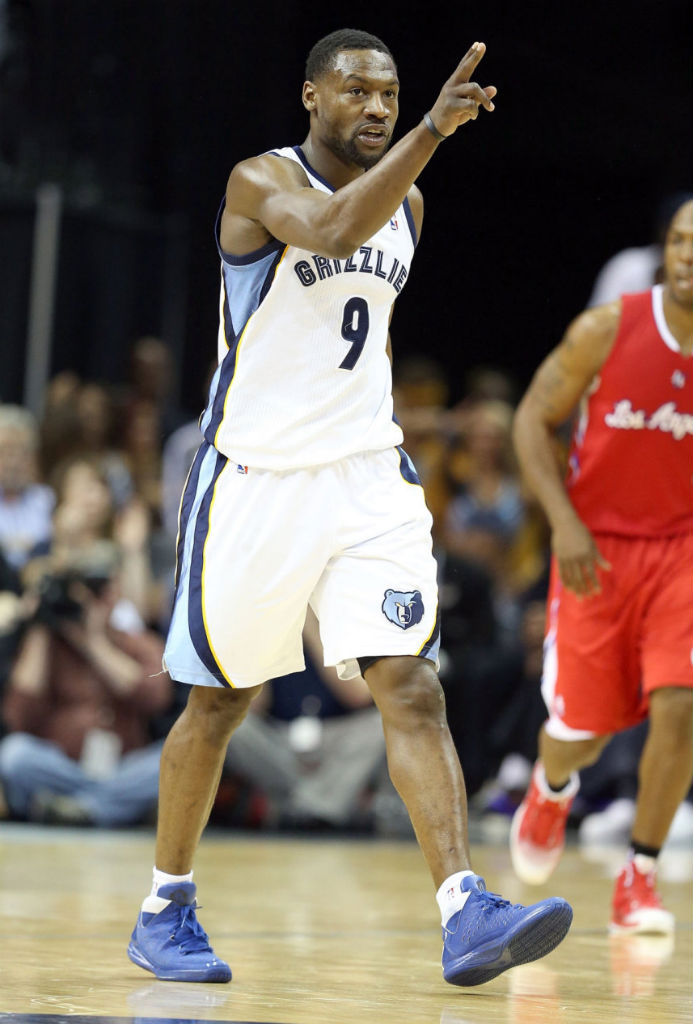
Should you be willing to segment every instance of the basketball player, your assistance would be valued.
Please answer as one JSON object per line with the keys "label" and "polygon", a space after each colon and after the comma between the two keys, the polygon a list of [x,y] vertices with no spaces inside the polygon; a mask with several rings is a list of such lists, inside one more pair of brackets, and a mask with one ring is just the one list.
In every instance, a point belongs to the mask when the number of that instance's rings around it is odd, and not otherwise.
{"label": "basketball player", "polygon": [[[614,885],[611,931],[670,933],[674,917],[663,908],[656,888],[655,865],[676,809],[688,791],[693,773],[693,604],[690,593],[693,576],[693,359],[693,200],[681,205],[670,223],[664,250],[665,283],[585,312],[572,323],[563,340],[541,365],[517,411],[514,434],[521,469],[544,507],[552,528],[553,557],[542,690],[550,714],[540,733],[540,753],[526,797],[513,818],[510,850],[516,872],[526,883],[544,883],[560,859],[569,809],[578,789],[578,770],[596,761],[611,735],[649,717],[649,735],[639,764],[639,790],[628,859]],[[562,481],[551,435],[581,400],[582,406],[572,442],[567,479]]]}
{"label": "basketball player", "polygon": [[435,564],[431,553],[430,518],[413,465],[399,446],[403,437],[393,418],[388,328],[393,303],[405,283],[422,224],[422,196],[413,183],[442,140],[483,110],[493,111],[495,90],[469,81],[486,48],[479,42],[471,47],[423,120],[387,153],[398,113],[398,73],[390,51],[379,39],[360,31],[340,30],[318,42],[309,55],[302,96],[311,124],[303,145],[268,152],[234,167],[215,229],[221,261],[219,363],[201,425],[205,439],[193,463],[181,504],[176,600],[164,658],[173,678],[193,685],[186,709],[171,731],[163,755],[153,891],[145,900],[128,950],[131,960],[165,980],[229,981],[230,967],[216,956],[196,918],[192,858],[212,805],[228,741],[264,680],[303,669],[301,633],[309,604],[319,620],[326,664],[335,665],[345,679],[362,671],[382,716],[390,774],[406,805],[438,892],[444,927],[444,978],[457,985],[478,985],[517,963],[535,959],[552,949],[568,931],[573,911],[564,900],[550,899],[525,909],[488,893],[469,863],[464,782],[446,722],[442,692],[435,670],[439,639]]}

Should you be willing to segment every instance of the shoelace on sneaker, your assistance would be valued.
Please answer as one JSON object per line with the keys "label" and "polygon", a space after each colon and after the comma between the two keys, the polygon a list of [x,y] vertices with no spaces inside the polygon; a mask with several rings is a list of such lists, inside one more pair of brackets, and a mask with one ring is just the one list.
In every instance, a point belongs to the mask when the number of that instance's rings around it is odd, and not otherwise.
{"label": "shoelace on sneaker", "polygon": [[[486,910],[491,906],[498,908],[508,908],[521,907],[521,904],[513,904],[508,900],[495,893],[491,892],[487,889],[483,879],[479,879],[476,889],[477,894],[482,896],[487,901],[484,905]],[[470,891],[474,892],[474,888]]]}
{"label": "shoelace on sneaker", "polygon": [[514,909],[522,906],[519,904],[514,904],[497,894],[484,890],[480,894],[484,897],[483,908],[486,911],[493,909]]}
{"label": "shoelace on sneaker", "polygon": [[[484,888],[480,888],[476,890],[476,894],[482,898],[478,910],[483,915],[487,915],[491,912],[502,910],[524,909],[522,904],[514,904],[497,894],[490,892]],[[455,933],[443,925],[443,931],[452,937]]]}
{"label": "shoelace on sneaker", "polygon": [[[177,941],[180,949],[184,954],[205,951],[213,952],[209,943],[208,936],[198,921],[195,913],[196,905],[192,903],[181,907],[181,920],[170,936],[171,940]],[[181,931],[186,933],[181,935]]]}

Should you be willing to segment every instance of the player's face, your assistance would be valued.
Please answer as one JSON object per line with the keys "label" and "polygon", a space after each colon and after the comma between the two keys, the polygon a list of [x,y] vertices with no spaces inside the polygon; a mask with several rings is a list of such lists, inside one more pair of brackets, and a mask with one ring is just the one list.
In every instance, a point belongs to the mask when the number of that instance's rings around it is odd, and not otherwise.
{"label": "player's face", "polygon": [[664,253],[664,261],[666,281],[675,300],[687,306],[693,305],[693,200],[680,207],[671,222],[666,239]]}
{"label": "player's face", "polygon": [[395,67],[388,55],[372,50],[350,50],[336,55],[334,68],[315,84],[315,112],[321,137],[330,150],[345,163],[367,169],[379,161],[389,146],[398,114],[399,84]]}

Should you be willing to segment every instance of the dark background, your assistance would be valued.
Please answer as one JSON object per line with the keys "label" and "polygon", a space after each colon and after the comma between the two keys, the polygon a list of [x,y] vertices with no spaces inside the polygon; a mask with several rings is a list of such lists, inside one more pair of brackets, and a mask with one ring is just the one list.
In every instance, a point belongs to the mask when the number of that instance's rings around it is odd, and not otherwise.
{"label": "dark background", "polygon": [[440,359],[449,372],[453,397],[460,397],[467,368],[480,362],[509,369],[524,387],[536,364],[586,302],[598,269],[618,248],[651,242],[656,206],[670,192],[692,187],[691,6],[687,0],[596,3],[540,2],[479,4],[254,3],[211,0],[0,0],[0,346],[0,400],[21,400],[35,187],[43,180],[60,183],[64,197],[52,370],[72,367],[89,376],[119,379],[126,373],[127,349],[136,336],[149,332],[165,335],[177,354],[181,398],[192,413],[200,410],[204,375],[217,343],[218,266],[211,229],[232,163],[267,148],[303,141],[308,125],[300,100],[305,55],[315,39],[340,26],[364,28],[382,37],[395,54],[402,84],[398,138],[418,122],[471,42],[481,38],[488,47],[476,79],[499,88],[495,111],[464,127],[439,149],[419,180],[427,206],[424,230],[410,279],[397,304],[392,333],[396,353],[424,351]]}

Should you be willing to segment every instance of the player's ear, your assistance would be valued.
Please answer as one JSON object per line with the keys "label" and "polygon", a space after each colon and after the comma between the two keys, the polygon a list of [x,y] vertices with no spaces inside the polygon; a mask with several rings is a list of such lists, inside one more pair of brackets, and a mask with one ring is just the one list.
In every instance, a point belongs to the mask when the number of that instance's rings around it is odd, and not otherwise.
{"label": "player's ear", "polygon": [[312,82],[306,81],[303,86],[302,95],[302,101],[306,110],[311,111],[315,109],[317,104],[316,95],[316,87]]}

